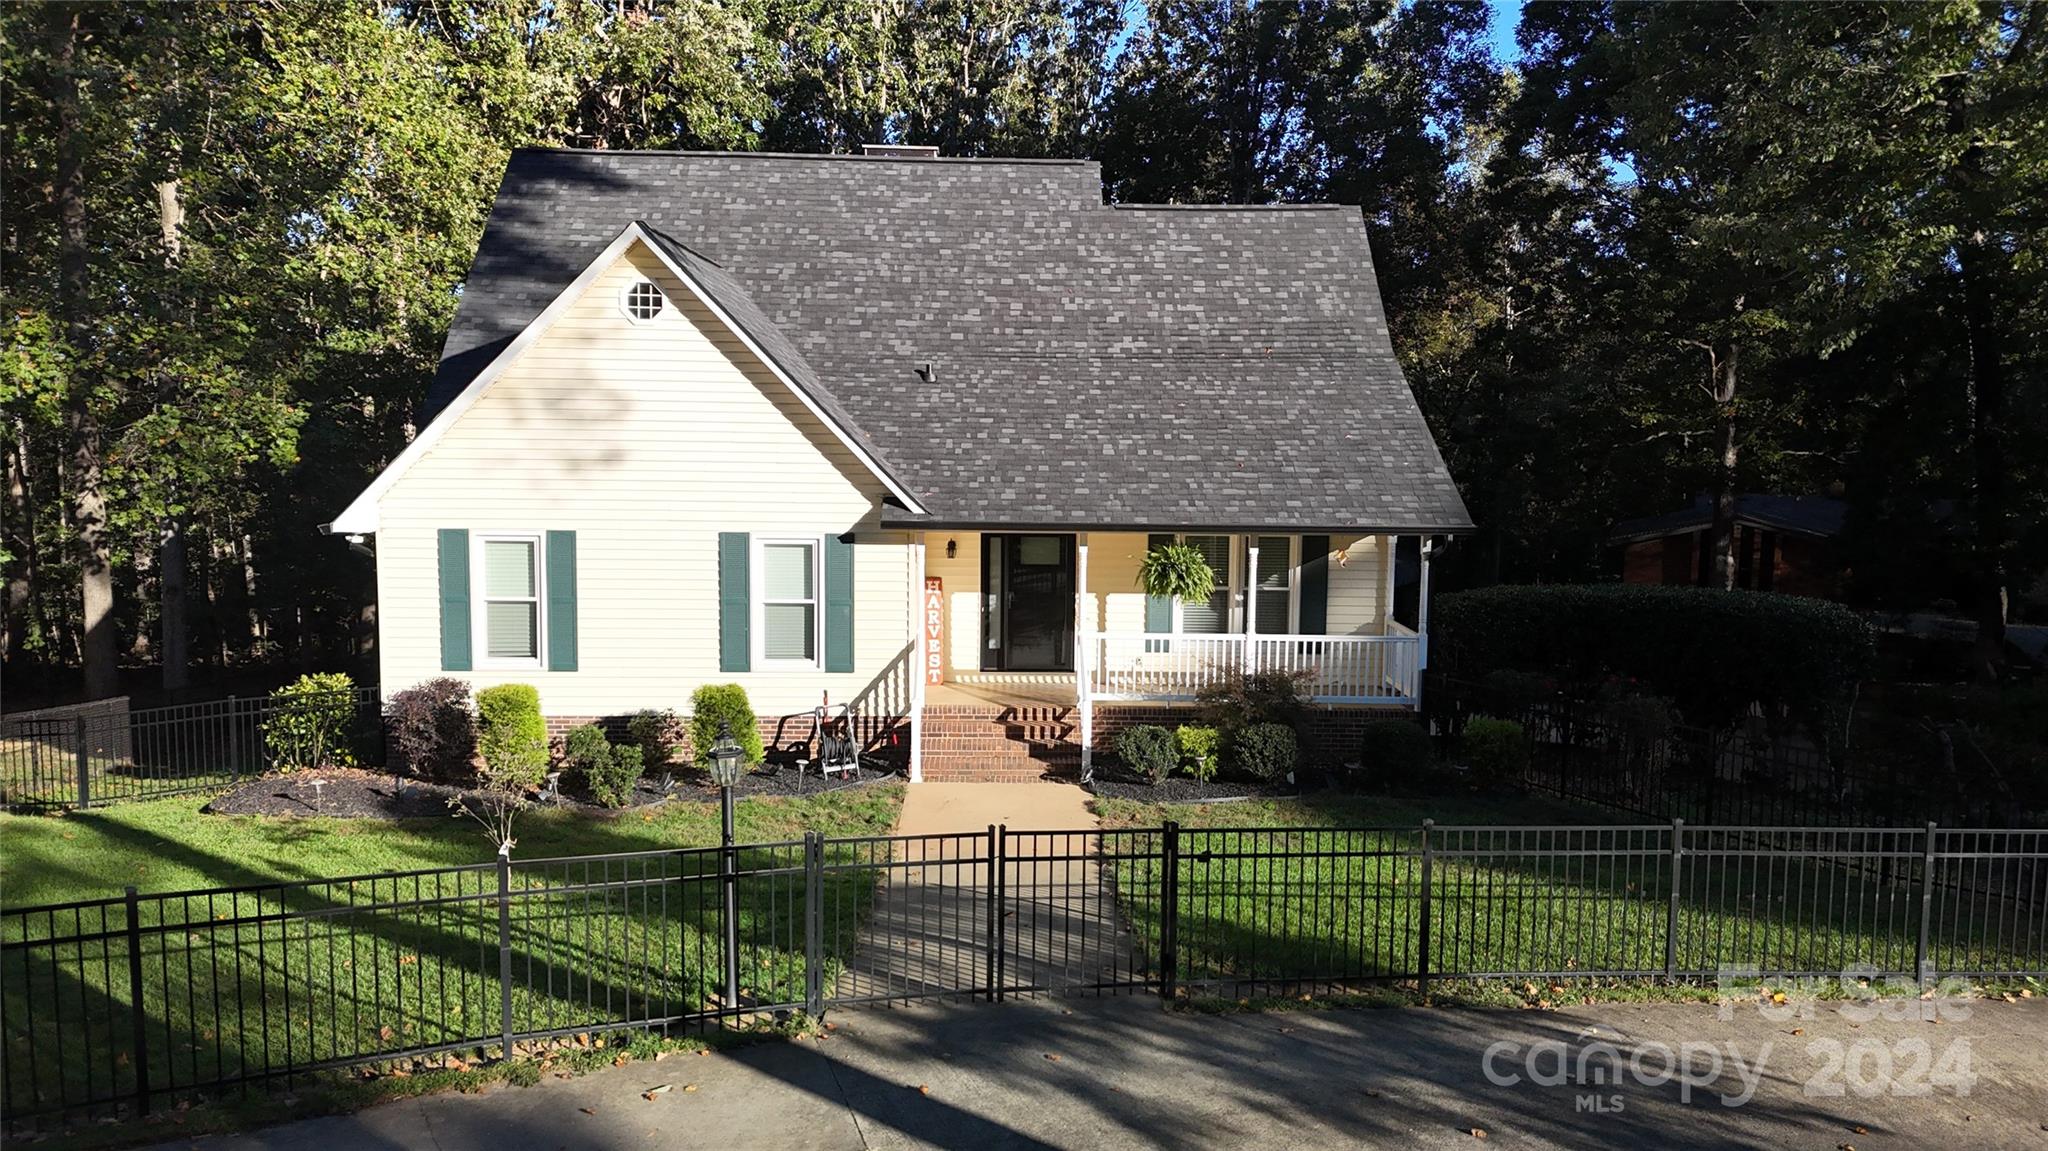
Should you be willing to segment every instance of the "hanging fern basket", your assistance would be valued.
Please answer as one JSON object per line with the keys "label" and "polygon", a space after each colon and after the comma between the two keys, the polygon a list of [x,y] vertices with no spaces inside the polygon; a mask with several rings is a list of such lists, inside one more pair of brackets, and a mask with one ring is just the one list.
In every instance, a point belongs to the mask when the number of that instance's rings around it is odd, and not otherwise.
{"label": "hanging fern basket", "polygon": [[1174,598],[1187,602],[1204,602],[1213,594],[1216,584],[1216,574],[1198,548],[1183,542],[1173,542],[1154,548],[1147,552],[1140,566],[1140,583],[1148,596]]}

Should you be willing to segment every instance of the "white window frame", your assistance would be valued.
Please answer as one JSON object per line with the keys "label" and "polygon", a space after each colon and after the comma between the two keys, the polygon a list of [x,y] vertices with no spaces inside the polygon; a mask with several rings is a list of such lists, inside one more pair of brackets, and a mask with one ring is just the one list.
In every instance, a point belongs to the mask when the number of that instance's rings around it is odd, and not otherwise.
{"label": "white window frame", "polygon": [[[755,536],[750,544],[750,625],[752,666],[758,670],[816,672],[822,669],[825,643],[824,629],[825,619],[823,557],[825,538],[821,535],[799,535]],[[765,609],[768,603],[765,597],[765,548],[778,545],[789,546],[802,545],[810,547],[812,564],[812,589],[813,659],[770,659],[765,652]],[[779,600],[776,603],[792,603],[805,601]]]}
{"label": "white window frame", "polygon": [[[618,305],[623,315],[633,324],[643,324],[657,322],[673,305],[668,294],[656,281],[646,276],[636,276],[621,289],[618,298]],[[631,305],[631,297],[634,290],[641,284],[647,284],[653,286],[661,301],[661,306],[653,316],[644,318],[635,314]]]}
{"label": "white window frame", "polygon": [[[544,670],[547,666],[547,613],[545,535],[540,531],[509,530],[472,533],[471,556],[472,642],[475,649],[474,666],[479,670]],[[493,597],[488,595],[488,579],[485,564],[486,544],[492,542],[518,542],[531,544],[534,568],[535,653],[533,657],[492,657],[489,653],[488,606],[491,601],[522,602],[525,597]]]}

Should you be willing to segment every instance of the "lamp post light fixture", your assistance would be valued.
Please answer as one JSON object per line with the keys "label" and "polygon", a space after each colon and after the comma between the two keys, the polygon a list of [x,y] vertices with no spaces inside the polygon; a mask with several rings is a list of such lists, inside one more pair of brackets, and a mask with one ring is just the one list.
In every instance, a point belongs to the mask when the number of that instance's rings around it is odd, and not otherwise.
{"label": "lamp post light fixture", "polygon": [[737,901],[736,896],[737,868],[733,789],[739,778],[744,752],[733,737],[729,722],[721,721],[717,737],[709,752],[711,775],[721,794],[721,842],[720,871],[723,894],[723,940],[725,952],[725,1007],[728,1012],[736,1011],[739,1005],[738,978]]}

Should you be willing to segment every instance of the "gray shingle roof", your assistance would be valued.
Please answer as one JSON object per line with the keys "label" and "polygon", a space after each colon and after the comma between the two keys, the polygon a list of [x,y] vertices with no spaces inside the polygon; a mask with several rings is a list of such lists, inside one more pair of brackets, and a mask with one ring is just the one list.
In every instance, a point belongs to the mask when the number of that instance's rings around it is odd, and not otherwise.
{"label": "gray shingle roof", "polygon": [[1336,206],[1251,209],[1105,206],[1095,163],[527,150],[514,153],[464,291],[424,416],[437,412],[632,220],[643,220],[675,257],[694,257],[710,292],[782,368],[835,409],[931,515],[892,520],[956,526],[1462,530],[1471,522],[1392,354],[1360,212]]}

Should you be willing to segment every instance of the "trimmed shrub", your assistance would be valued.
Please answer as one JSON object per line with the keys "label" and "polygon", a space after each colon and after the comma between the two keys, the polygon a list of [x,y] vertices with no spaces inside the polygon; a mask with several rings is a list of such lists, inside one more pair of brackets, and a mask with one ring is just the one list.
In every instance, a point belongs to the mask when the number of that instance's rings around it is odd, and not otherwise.
{"label": "trimmed shrub", "polygon": [[1184,771],[1198,782],[1207,783],[1215,778],[1219,765],[1220,732],[1214,727],[1182,725],[1175,729],[1174,738],[1180,757],[1180,765]]}
{"label": "trimmed shrub", "polygon": [[1114,741],[1116,752],[1126,767],[1154,784],[1162,783],[1173,770],[1178,760],[1174,736],[1162,727],[1154,725],[1138,725],[1118,731]]}
{"label": "trimmed shrub", "polygon": [[347,735],[356,715],[352,680],[346,673],[304,674],[297,681],[271,692],[270,699],[276,706],[261,728],[272,767],[286,771],[316,768],[332,763],[343,767],[355,762],[347,747]]}
{"label": "trimmed shrub", "polygon": [[1503,782],[1519,779],[1528,765],[1529,745],[1523,725],[1514,721],[1481,715],[1469,718],[1464,725],[1461,741],[1466,760],[1480,778],[1490,781]]}
{"label": "trimmed shrub", "polygon": [[1431,770],[1433,747],[1427,731],[1415,721],[1388,718],[1368,721],[1363,726],[1361,754],[1361,764],[1367,778],[1377,784],[1408,783],[1417,781]]}
{"label": "trimmed shrub", "polygon": [[641,751],[645,765],[650,768],[664,765],[669,762],[678,743],[682,728],[680,719],[672,711],[648,709],[637,712],[628,720],[628,736]]}
{"label": "trimmed shrub", "polygon": [[709,752],[717,739],[721,723],[729,724],[733,739],[742,747],[745,766],[753,766],[762,762],[765,752],[756,717],[744,688],[737,684],[705,684],[692,693],[689,732],[695,763],[706,768],[710,763]]}
{"label": "trimmed shrub", "polygon": [[1304,696],[1309,676],[1306,672],[1263,671],[1248,674],[1233,670],[1219,680],[1198,690],[1196,697],[1206,723],[1227,735],[1251,724],[1276,723],[1296,727],[1307,710]]}
{"label": "trimmed shrub", "polygon": [[1857,613],[1832,602],[1774,593],[1674,586],[1616,585],[1503,586],[1442,595],[1432,604],[1432,669],[1468,679],[1502,667],[1548,674],[1568,683],[1593,684],[1612,678],[1633,680],[1650,693],[1671,699],[1689,723],[1717,727],[1738,721],[1753,703],[1787,710],[1796,718],[1831,728],[1874,659],[1873,631]]}
{"label": "trimmed shrub", "polygon": [[576,771],[586,771],[593,765],[600,765],[611,759],[612,747],[602,727],[596,724],[586,724],[570,730],[565,737],[562,761],[565,768]]}
{"label": "trimmed shrub", "polygon": [[584,773],[585,783],[592,797],[605,806],[613,808],[623,808],[630,801],[635,785],[643,773],[643,758],[641,747],[628,744],[609,747],[607,756],[601,762],[586,768]]}
{"label": "trimmed shrub", "polygon": [[476,753],[476,729],[468,683],[449,677],[431,679],[393,694],[389,702],[391,735],[409,767],[415,773],[446,780],[467,778],[473,772]]}
{"label": "trimmed shrub", "polygon": [[634,745],[612,745],[599,725],[589,724],[571,730],[565,739],[563,765],[579,773],[592,798],[604,806],[615,808],[624,807],[630,799],[633,788],[643,771],[642,749]]}
{"label": "trimmed shrub", "polygon": [[1277,781],[1295,770],[1299,755],[1298,744],[1294,730],[1282,723],[1255,723],[1246,726],[1236,732],[1231,743],[1232,762],[1236,771],[1252,779],[1264,782]]}
{"label": "trimmed shrub", "polygon": [[543,784],[548,764],[548,741],[537,688],[523,684],[506,684],[483,689],[477,695],[479,726],[479,747],[493,785],[510,788],[533,788]]}

